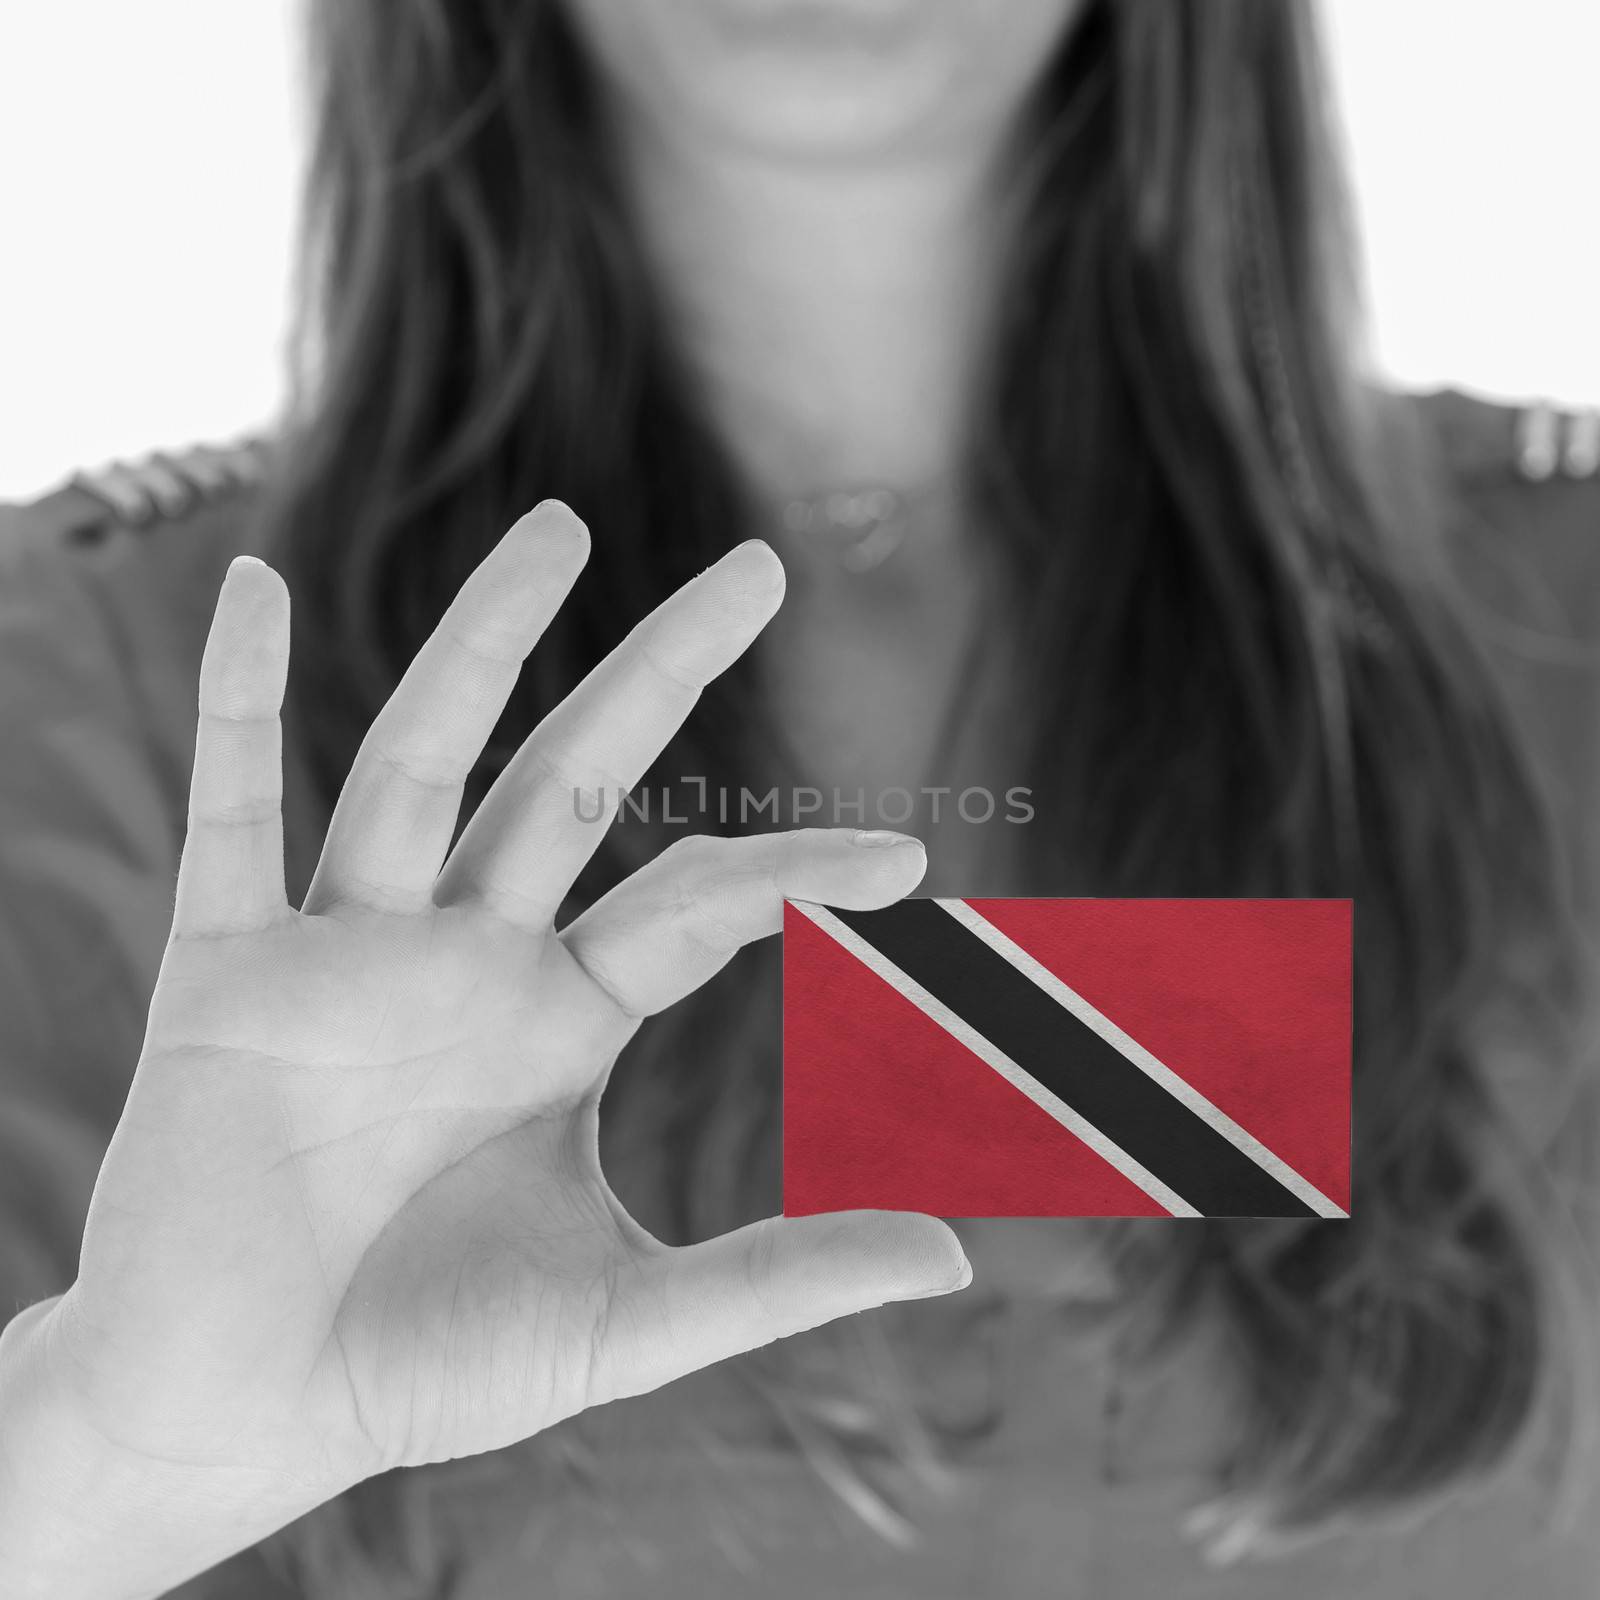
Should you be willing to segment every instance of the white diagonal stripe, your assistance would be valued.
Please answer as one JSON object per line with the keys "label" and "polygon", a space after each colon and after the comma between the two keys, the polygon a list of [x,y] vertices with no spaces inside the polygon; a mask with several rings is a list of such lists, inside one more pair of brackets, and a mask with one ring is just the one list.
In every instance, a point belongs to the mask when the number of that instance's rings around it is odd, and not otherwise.
{"label": "white diagonal stripe", "polygon": [[790,900],[789,904],[919,1009],[1039,1107],[1175,1216],[1196,1218],[1202,1214],[1071,1107],[1067,1105],[876,948],[819,905]]}
{"label": "white diagonal stripe", "polygon": [[962,899],[938,898],[934,902],[1119,1053],[1320,1216],[1343,1219],[1349,1214],[1149,1051]]}

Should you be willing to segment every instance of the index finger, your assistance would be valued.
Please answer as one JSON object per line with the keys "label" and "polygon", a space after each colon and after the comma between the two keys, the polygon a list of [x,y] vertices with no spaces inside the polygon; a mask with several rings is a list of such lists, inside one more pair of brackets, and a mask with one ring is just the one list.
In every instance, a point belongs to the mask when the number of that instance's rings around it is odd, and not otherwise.
{"label": "index finger", "polygon": [[548,500],[517,522],[464,583],[371,726],[338,798],[323,853],[303,908],[312,914],[335,902],[357,903],[382,911],[406,912],[426,907],[456,825],[465,784],[508,700],[524,660],[557,612],[588,557],[588,534],[583,524],[561,503]]}
{"label": "index finger", "polygon": [[221,589],[201,663],[196,748],[190,788],[187,832],[179,866],[173,936],[207,937],[262,928],[287,910],[283,868],[281,740],[280,716],[289,658],[289,598],[281,577],[256,558],[242,555],[230,565]]}

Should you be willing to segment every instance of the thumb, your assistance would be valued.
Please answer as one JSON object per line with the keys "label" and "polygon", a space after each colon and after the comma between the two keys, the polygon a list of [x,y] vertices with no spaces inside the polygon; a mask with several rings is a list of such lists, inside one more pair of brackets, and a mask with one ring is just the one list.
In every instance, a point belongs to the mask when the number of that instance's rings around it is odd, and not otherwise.
{"label": "thumb", "polygon": [[666,1250],[641,1262],[636,1276],[618,1283],[594,1377],[598,1397],[616,1398],[644,1392],[723,1359],[887,1302],[940,1295],[966,1287],[972,1270],[951,1228],[935,1218],[914,1213],[859,1211],[790,1218],[772,1217],[698,1245]]}

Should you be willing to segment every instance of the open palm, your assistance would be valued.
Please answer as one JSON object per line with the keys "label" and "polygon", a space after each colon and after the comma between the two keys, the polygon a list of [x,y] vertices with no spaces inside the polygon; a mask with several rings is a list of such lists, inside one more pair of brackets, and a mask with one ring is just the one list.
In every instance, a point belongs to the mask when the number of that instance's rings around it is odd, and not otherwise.
{"label": "open palm", "polygon": [[777,930],[785,895],[866,909],[901,897],[921,876],[924,855],[913,840],[832,830],[678,843],[559,932],[555,910],[605,830],[593,810],[636,783],[714,676],[744,650],[781,600],[782,570],[765,545],[743,545],[664,603],[531,734],[451,849],[464,784],[530,650],[584,565],[588,535],[566,509],[550,503],[521,520],[468,581],[369,732],[343,789],[304,908],[289,908],[283,884],[279,714],[288,660],[288,595],[272,570],[246,558],[229,569],[202,666],[199,734],[176,912],[136,1077],[94,1194],[78,1282],[62,1302],[60,1345],[87,1417],[123,1450],[185,1467],[294,1483],[314,1501],[380,1469],[484,1451],[523,1437],[593,1404],[654,1387],[694,1368],[872,1304],[959,1287],[966,1265],[949,1229],[930,1218],[874,1212],[765,1222],[690,1248],[665,1248],[627,1217],[597,1162],[597,1105],[612,1063],[641,1020],[699,986],[744,943]]}

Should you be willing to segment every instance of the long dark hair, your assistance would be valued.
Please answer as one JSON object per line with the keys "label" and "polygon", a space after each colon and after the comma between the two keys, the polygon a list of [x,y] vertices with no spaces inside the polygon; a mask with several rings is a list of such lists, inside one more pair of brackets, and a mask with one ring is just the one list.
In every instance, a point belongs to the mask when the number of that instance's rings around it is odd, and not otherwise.
{"label": "long dark hair", "polygon": [[[1558,856],[1532,769],[1464,619],[1436,509],[1405,460],[1402,425],[1352,368],[1354,301],[1309,5],[1281,0],[1093,0],[1044,76],[1010,164],[1011,255],[965,465],[972,498],[1008,558],[1032,678],[1012,704],[1028,722],[1031,879],[1043,892],[1354,895],[1358,909],[1355,1214],[1347,1223],[1108,1224],[1130,1343],[1151,1353],[1197,1325],[1219,1334],[1239,1392],[1229,1466],[1242,1514],[1297,1530],[1423,1502],[1505,1463],[1567,1371],[1559,1310],[1576,1260],[1547,1167],[1496,1088],[1510,1038],[1536,1066],[1535,1095],[1563,1094],[1558,1026],[1571,1001]],[[365,727],[455,588],[519,511],[546,495],[567,499],[595,530],[591,569],[526,675],[483,776],[629,621],[747,531],[744,493],[683,372],[617,183],[586,63],[550,0],[334,0],[315,8],[318,91],[307,302],[312,368],[269,518],[297,599],[295,710],[330,802]],[[730,1040],[722,1065],[673,1044],[706,1014],[655,1030],[652,1066],[618,1080],[612,1172],[624,1199],[660,1181],[664,1226],[689,1234],[770,1207],[774,1074],[754,1071],[744,1049],[767,1025],[723,984],[709,1038]],[[705,699],[669,770],[740,777],[764,720],[739,674]],[[617,829],[601,875],[631,866],[645,830]]]}

